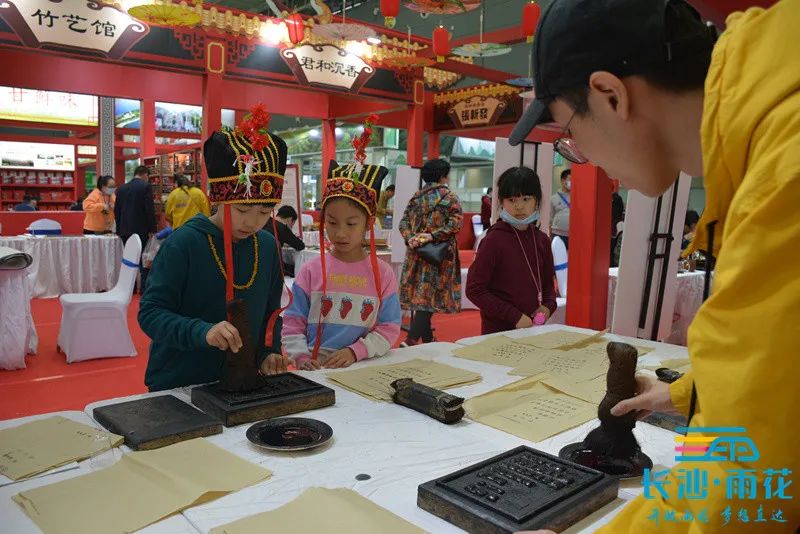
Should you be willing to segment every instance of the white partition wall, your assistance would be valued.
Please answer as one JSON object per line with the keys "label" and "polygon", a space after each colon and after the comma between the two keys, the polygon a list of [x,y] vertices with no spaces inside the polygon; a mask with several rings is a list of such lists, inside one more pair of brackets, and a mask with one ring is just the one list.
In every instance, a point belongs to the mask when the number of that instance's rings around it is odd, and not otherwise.
{"label": "white partition wall", "polygon": [[401,263],[405,260],[406,246],[404,240],[399,230],[399,226],[408,203],[412,196],[419,190],[420,182],[420,170],[409,166],[399,166],[396,172],[394,204],[394,215],[392,219],[391,248],[391,259],[392,263]]}
{"label": "white partition wall", "polygon": [[496,151],[493,176],[493,200],[492,221],[496,221],[499,211],[499,204],[497,200],[497,180],[502,173],[509,168],[522,165],[532,168],[536,166],[535,170],[540,179],[542,190],[542,202],[540,208],[540,228],[549,234],[550,220],[550,198],[552,194],[553,150],[552,144],[546,143],[535,144],[531,143],[524,143],[515,147],[510,145],[507,138],[496,138]]}
{"label": "white partition wall", "polygon": [[[678,260],[691,181],[691,177],[682,173],[677,184],[663,195],[657,226],[655,225],[658,199],[647,197],[635,191],[629,191],[620,261],[619,276],[615,297],[612,330],[615,334],[646,338],[651,337],[660,283],[664,269],[666,274],[657,338],[664,339],[670,335],[676,296]],[[651,238],[655,227],[658,233],[671,233],[673,238],[668,261],[656,260],[650,279],[650,289],[646,320],[640,329],[640,317],[642,302],[645,297]],[[655,254],[664,254],[666,239],[660,239]],[[671,229],[669,225],[674,196],[675,208]]]}

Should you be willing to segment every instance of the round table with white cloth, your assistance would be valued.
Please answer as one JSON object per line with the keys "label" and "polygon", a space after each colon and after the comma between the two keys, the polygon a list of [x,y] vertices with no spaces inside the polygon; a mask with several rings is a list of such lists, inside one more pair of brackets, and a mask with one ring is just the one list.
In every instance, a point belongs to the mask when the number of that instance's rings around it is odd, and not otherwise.
{"label": "round table with white cloth", "polygon": [[31,296],[31,282],[27,276],[27,272],[32,266],[25,269],[15,270],[0,270],[0,341],[0,369],[8,370],[25,368],[25,354],[36,354],[38,347],[38,338],[31,312],[30,300]]}
{"label": "round table with white cloth", "polygon": [[5,246],[19,250],[32,256],[33,264],[27,269],[28,277],[32,283],[32,298],[51,298],[67,293],[88,293],[109,290],[113,288],[117,281],[123,252],[122,240],[116,235],[106,236],[38,236],[0,237],[0,246]]}
{"label": "round table with white cloth", "polygon": [[[673,320],[670,334],[663,342],[678,345],[686,345],[688,328],[703,302],[703,291],[705,275],[704,271],[677,273],[677,288]],[[619,268],[609,268],[607,326],[612,327],[613,315]],[[566,299],[557,299],[559,307],[547,323],[551,324],[565,324]]]}

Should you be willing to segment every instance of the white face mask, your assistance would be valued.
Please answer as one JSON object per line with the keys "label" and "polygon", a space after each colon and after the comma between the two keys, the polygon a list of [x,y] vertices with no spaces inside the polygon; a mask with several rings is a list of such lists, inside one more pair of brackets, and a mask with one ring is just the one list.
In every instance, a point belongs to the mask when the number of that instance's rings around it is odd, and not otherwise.
{"label": "white face mask", "polygon": [[571,181],[570,179],[566,179],[565,182],[565,186],[568,192],[569,191],[571,190]]}
{"label": "white face mask", "polygon": [[114,187],[105,187],[104,189],[103,187],[103,192],[108,195],[112,195],[115,191],[116,188]]}

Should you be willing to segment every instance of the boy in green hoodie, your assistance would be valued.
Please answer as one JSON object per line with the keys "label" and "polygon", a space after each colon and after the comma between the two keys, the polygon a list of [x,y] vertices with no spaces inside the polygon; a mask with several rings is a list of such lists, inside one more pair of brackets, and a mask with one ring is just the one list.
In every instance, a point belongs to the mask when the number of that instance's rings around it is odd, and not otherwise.
{"label": "boy in green hoodie", "polygon": [[281,355],[279,314],[283,283],[278,250],[273,236],[261,230],[281,198],[287,151],[285,141],[265,130],[269,116],[263,108],[256,107],[248,118],[249,127],[215,132],[204,144],[204,159],[209,178],[211,202],[218,208],[209,218],[200,213],[185,223],[164,242],[153,264],[146,291],[141,300],[138,317],[141,328],[151,339],[150,355],[145,375],[145,384],[153,391],[216,381],[222,377],[226,349],[237,353],[242,346],[240,334],[227,319],[226,302],[235,299],[245,299],[251,334],[262,374],[273,374],[286,371],[287,359]]}

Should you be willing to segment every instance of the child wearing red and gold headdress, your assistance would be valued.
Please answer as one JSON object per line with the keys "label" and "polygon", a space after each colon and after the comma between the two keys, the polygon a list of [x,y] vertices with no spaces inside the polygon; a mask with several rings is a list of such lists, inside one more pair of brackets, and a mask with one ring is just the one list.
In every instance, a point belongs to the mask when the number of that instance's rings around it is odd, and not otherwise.
{"label": "child wearing red and gold headdress", "polygon": [[225,129],[213,133],[204,145],[204,160],[209,179],[209,198],[218,210],[209,217],[199,214],[188,220],[165,241],[155,259],[141,303],[138,317],[141,328],[152,339],[145,381],[151,391],[216,381],[222,377],[226,349],[237,353],[245,341],[228,317],[228,303],[237,299],[244,299],[255,361],[263,374],[286,371],[287,361],[281,354],[279,313],[283,284],[278,247],[272,235],[261,230],[281,197],[287,153],[286,143],[279,137],[267,131],[269,116],[263,106],[256,106],[237,130]]}
{"label": "child wearing red and gold headdress", "polygon": [[[389,264],[378,260],[376,255],[373,228],[381,184],[388,171],[385,167],[364,164],[375,117],[369,116],[363,134],[353,141],[356,162],[342,167],[333,160],[322,200],[321,237],[326,235],[332,249],[326,254],[324,242],[319,259],[305,263],[298,272],[292,289],[294,301],[284,314],[283,331],[284,350],[299,369],[337,368],[346,367],[355,362],[387,353],[399,336],[401,315],[396,278]],[[367,252],[361,243],[368,228],[370,232],[370,248]]]}

